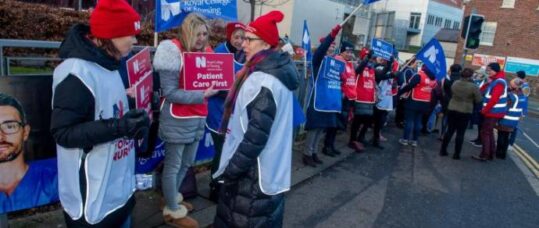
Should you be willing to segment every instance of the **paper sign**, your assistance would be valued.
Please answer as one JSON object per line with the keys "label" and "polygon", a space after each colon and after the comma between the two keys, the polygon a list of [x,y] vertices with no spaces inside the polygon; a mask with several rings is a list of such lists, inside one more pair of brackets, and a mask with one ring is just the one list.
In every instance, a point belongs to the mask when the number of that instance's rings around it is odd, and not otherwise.
{"label": "paper sign", "polygon": [[378,40],[380,39],[373,38],[371,44],[371,49],[374,51],[373,56],[378,57],[380,57],[389,61],[391,57],[393,54],[393,45],[383,40]]}
{"label": "paper sign", "polygon": [[146,47],[132,57],[126,62],[128,75],[129,85],[132,86],[137,83],[140,79],[150,72],[151,73],[152,72],[152,68],[150,56],[150,48]]}
{"label": "paper sign", "polygon": [[516,72],[521,70],[526,72],[526,75],[533,76],[538,76],[539,74],[539,60],[523,58],[511,57],[507,57],[507,60],[505,70],[508,73],[516,73]]}
{"label": "paper sign", "polygon": [[152,119],[151,101],[153,90],[152,92],[153,86],[153,80],[152,73],[148,72],[146,76],[145,76],[135,85],[136,95],[135,99],[136,101],[136,108],[139,109],[145,109],[148,114],[150,119]]}
{"label": "paper sign", "polygon": [[183,76],[184,82],[184,89],[192,91],[195,90],[204,90],[210,87],[214,82],[214,90],[228,90],[232,87],[234,80],[234,58],[232,53],[208,53],[188,52],[184,54],[184,72]]}
{"label": "paper sign", "polygon": [[492,62],[496,62],[499,63],[502,68],[505,66],[505,57],[488,55],[478,54],[474,54],[473,56],[472,65],[477,66],[485,66]]}

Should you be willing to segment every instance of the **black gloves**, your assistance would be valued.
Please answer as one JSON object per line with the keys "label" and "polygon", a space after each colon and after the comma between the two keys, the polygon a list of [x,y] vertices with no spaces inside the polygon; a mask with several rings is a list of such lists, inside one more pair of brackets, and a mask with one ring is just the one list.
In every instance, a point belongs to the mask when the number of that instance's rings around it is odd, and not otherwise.
{"label": "black gloves", "polygon": [[117,120],[117,130],[120,135],[125,136],[129,138],[140,139],[144,138],[149,132],[150,122],[148,115],[145,110],[139,109],[131,110],[124,114],[124,116]]}

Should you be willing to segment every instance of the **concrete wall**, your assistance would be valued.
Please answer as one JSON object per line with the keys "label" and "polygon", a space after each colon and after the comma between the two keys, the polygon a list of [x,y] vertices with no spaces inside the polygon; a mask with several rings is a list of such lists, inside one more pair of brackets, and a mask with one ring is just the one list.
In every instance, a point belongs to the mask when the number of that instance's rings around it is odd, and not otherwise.
{"label": "concrete wall", "polygon": [[303,24],[306,19],[308,26],[311,36],[311,43],[313,48],[319,46],[319,38],[329,34],[332,28],[344,20],[345,5],[327,0],[295,0],[292,23],[291,24],[289,35],[292,42],[297,45],[301,45],[301,42],[303,34]]}
{"label": "concrete wall", "polygon": [[440,42],[441,45],[444,51],[446,58],[453,58],[454,60],[456,53],[457,43],[447,42]]}
{"label": "concrete wall", "polygon": [[446,19],[451,20],[451,29],[455,21],[459,21],[462,26],[463,10],[458,8],[457,8],[441,3],[433,1],[430,1],[428,7],[427,13],[436,17],[442,17],[442,22],[441,26],[429,25],[426,24],[426,17],[425,20],[425,26],[422,32],[421,43],[417,46],[420,46],[426,43],[435,36],[438,31],[443,28]]}
{"label": "concrete wall", "polygon": [[[268,3],[276,6],[264,5],[265,4],[260,5],[256,5],[255,10],[255,19],[261,15],[274,10],[278,10],[282,12],[285,16],[282,22],[278,23],[278,27],[281,38],[286,34],[290,34],[291,30],[291,26],[294,14],[293,15],[294,5],[297,0],[273,0]],[[238,20],[247,24],[250,20],[251,11],[250,10],[250,4],[245,2],[242,0],[237,0],[238,10]]]}
{"label": "concrete wall", "polygon": [[[396,35],[397,43],[405,42],[409,42],[408,45],[420,46],[421,39],[423,28],[426,23],[426,17],[427,7],[430,0],[383,0],[373,4],[373,8],[377,11],[395,11],[395,22],[396,20],[395,29],[397,31],[401,31],[399,34],[394,34]],[[409,26],[410,16],[412,12],[421,13],[421,17],[419,27],[421,31],[420,35],[404,34],[403,37],[402,31],[406,30]]]}

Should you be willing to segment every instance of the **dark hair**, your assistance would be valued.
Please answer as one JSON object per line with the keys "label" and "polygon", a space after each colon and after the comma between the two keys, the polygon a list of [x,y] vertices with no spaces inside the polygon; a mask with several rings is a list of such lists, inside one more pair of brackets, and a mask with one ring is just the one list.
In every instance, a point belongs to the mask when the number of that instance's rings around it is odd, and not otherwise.
{"label": "dark hair", "polygon": [[26,123],[26,118],[24,110],[20,102],[13,97],[6,94],[0,93],[0,106],[10,106],[14,108],[18,111],[23,125],[27,124]]}
{"label": "dark hair", "polygon": [[462,70],[462,66],[459,64],[453,64],[452,66],[451,64],[450,71],[450,72],[455,73],[461,72]]}
{"label": "dark hair", "polygon": [[486,66],[488,67],[492,70],[496,72],[500,72],[501,70],[501,68],[499,64],[500,63],[494,62],[490,63]]}
{"label": "dark hair", "polygon": [[121,52],[115,47],[111,39],[105,39],[97,38],[97,39],[101,45],[98,47],[104,50],[110,55],[115,58],[118,56],[121,56]]}
{"label": "dark hair", "polygon": [[526,75],[525,71],[521,71],[523,70],[519,71],[516,72],[517,76],[518,77],[522,79],[523,79],[527,76]]}
{"label": "dark hair", "polygon": [[473,70],[469,68],[464,68],[466,69],[462,70],[461,75],[462,78],[471,78],[473,76],[474,72]]}

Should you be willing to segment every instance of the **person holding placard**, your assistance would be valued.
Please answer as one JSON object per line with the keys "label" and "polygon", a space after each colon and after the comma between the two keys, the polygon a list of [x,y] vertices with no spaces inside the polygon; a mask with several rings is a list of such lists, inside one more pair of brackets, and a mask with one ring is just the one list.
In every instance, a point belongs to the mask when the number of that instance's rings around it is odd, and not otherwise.
{"label": "person holding placard", "polygon": [[279,36],[277,25],[285,16],[279,11],[272,11],[261,16],[247,26],[243,45],[247,61],[241,71],[237,73],[237,78],[226,99],[221,131],[226,135],[219,167],[213,177],[219,179],[222,183],[216,215],[213,226],[217,228],[226,227],[282,227],[284,208],[284,192],[290,190],[293,135],[293,90],[297,89],[299,83],[297,70],[289,54],[276,49],[279,42]]}
{"label": "person holding placard", "polygon": [[195,13],[190,13],[181,24],[178,39],[166,40],[162,41],[157,48],[154,59],[154,68],[159,73],[163,99],[160,117],[159,135],[165,143],[165,152],[164,167],[162,177],[162,187],[165,204],[163,214],[165,222],[176,227],[198,227],[198,223],[187,215],[193,206],[183,201],[183,196],[178,192],[189,167],[193,165],[199,141],[203,137],[206,118],[208,113],[207,98],[217,93],[212,86],[203,91],[185,91],[184,86],[184,72],[183,52],[204,52],[208,44],[209,31],[207,23],[203,17]]}
{"label": "person holding placard", "polygon": [[53,96],[51,120],[51,132],[57,144],[58,176],[58,186],[60,199],[64,212],[65,221],[68,227],[130,227],[130,218],[135,202],[134,193],[136,189],[135,172],[135,141],[142,138],[149,127],[149,118],[144,110],[129,110],[127,94],[118,71],[121,58],[127,56],[136,42],[135,35],[140,34],[140,16],[126,1],[114,0],[100,0],[90,16],[89,25],[81,24],[73,25],[59,49],[59,56],[65,60],[55,68],[53,76]]}
{"label": "person holding placard", "polygon": [[[312,61],[313,70],[312,85],[309,98],[309,103],[306,114],[306,121],[305,130],[307,131],[306,140],[306,150],[303,151],[302,161],[306,166],[316,167],[317,164],[323,164],[322,160],[318,156],[318,143],[326,129],[331,128],[337,128],[337,116],[336,112],[329,111],[317,108],[315,104],[318,103],[322,104],[327,103],[327,99],[325,102],[319,99],[326,98],[328,97],[318,97],[316,96],[319,89],[325,89],[319,82],[318,78],[321,71],[323,71],[322,67],[326,61],[325,57],[333,55],[333,51],[335,50],[335,45],[334,40],[341,28],[338,24],[322,41],[320,45],[315,51]],[[326,150],[326,154],[334,154]]]}

